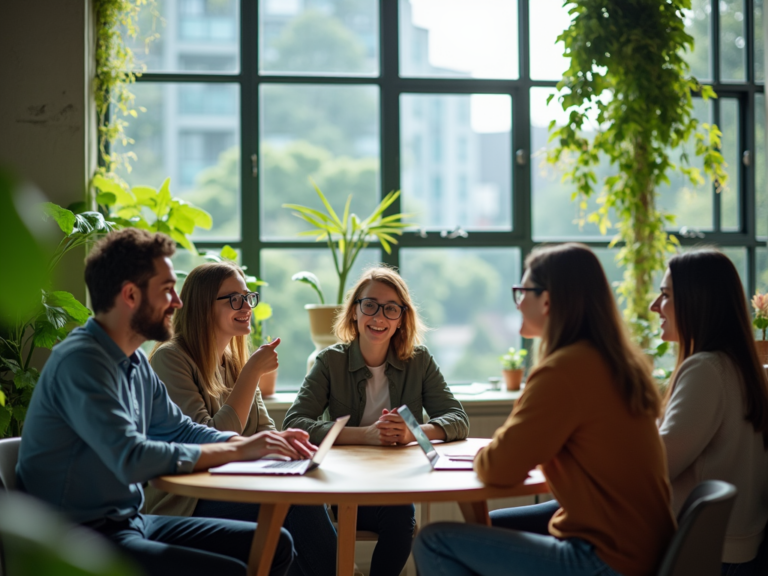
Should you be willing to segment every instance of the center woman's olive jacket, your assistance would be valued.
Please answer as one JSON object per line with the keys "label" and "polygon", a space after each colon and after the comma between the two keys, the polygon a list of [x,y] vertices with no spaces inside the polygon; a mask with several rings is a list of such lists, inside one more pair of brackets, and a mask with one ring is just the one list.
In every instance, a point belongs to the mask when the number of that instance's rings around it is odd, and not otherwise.
{"label": "center woman's olive jacket", "polygon": [[[330,420],[349,414],[348,426],[358,427],[365,409],[367,380],[372,376],[363,359],[358,340],[346,344],[336,344],[325,349],[318,354],[314,365],[305,379],[296,399],[286,415],[282,429],[291,427],[305,430],[309,433],[311,442],[319,445],[333,422],[320,420],[327,407]],[[418,419],[424,409],[429,417],[428,423],[440,426],[445,432],[447,441],[463,439],[468,436],[469,428],[468,417],[461,404],[450,391],[436,363],[426,347],[417,346],[413,357],[406,361],[399,360],[391,347],[387,355],[385,373],[389,383],[390,409],[406,404]]]}

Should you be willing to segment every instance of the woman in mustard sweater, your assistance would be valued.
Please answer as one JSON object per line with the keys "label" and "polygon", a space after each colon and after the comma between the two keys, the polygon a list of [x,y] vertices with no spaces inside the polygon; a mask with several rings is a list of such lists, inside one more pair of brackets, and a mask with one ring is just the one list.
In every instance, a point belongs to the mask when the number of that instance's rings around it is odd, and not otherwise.
{"label": "woman in mustard sweater", "polygon": [[439,523],[426,526],[418,536],[413,550],[421,576],[494,575],[498,574],[564,576],[645,576],[654,572],[675,530],[664,452],[655,422],[662,404],[643,355],[628,339],[607,280],[598,259],[590,249],[578,243],[536,249],[527,257],[522,285],[512,289],[523,318],[521,333],[526,338],[542,338],[540,363],[531,373],[523,392],[509,418],[475,459],[475,469],[481,480],[490,485],[513,486],[523,483],[530,469],[540,465],[557,502],[493,513],[493,527],[454,523]]}

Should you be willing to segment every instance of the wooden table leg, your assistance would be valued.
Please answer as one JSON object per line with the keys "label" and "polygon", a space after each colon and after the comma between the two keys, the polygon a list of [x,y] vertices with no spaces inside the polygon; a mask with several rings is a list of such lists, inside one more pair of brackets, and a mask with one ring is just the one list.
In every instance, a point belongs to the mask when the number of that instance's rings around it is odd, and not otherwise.
{"label": "wooden table leg", "polygon": [[356,528],[357,512],[358,506],[355,504],[339,504],[337,512],[338,530],[337,569],[337,576],[353,576],[354,572],[355,542],[356,540]]}
{"label": "wooden table leg", "polygon": [[483,500],[484,501],[470,502],[462,502],[458,504],[466,522],[468,523],[481,524],[490,526],[490,522],[489,511],[487,501]]}
{"label": "wooden table leg", "polygon": [[261,503],[257,526],[249,558],[248,576],[268,576],[280,534],[280,530],[291,504],[279,503],[273,504]]}

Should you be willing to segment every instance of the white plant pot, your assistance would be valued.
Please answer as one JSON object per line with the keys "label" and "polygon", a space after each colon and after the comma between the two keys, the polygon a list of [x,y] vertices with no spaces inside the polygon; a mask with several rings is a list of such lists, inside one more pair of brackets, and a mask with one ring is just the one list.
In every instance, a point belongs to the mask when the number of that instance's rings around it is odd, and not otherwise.
{"label": "white plant pot", "polygon": [[308,311],[310,323],[310,336],[315,346],[315,348],[308,358],[307,365],[307,374],[314,364],[317,354],[322,350],[330,346],[339,342],[333,332],[333,325],[337,314],[341,313],[343,306],[339,305],[308,304],[304,307]]}

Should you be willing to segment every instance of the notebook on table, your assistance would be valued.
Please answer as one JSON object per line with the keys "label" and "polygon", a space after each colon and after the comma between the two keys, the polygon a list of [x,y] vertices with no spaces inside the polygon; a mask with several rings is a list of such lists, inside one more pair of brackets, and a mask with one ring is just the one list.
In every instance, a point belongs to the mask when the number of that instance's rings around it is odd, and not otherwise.
{"label": "notebook on table", "polygon": [[421,428],[418,422],[408,407],[403,404],[397,411],[403,419],[406,425],[415,438],[417,443],[424,453],[434,470],[473,470],[473,461],[474,457],[471,455],[453,457],[439,454]]}
{"label": "notebook on table", "polygon": [[264,459],[246,462],[233,462],[209,469],[209,473],[216,474],[276,475],[302,475],[318,467],[321,463],[351,416],[347,415],[337,419],[320,444],[317,450],[311,459],[285,461]]}

